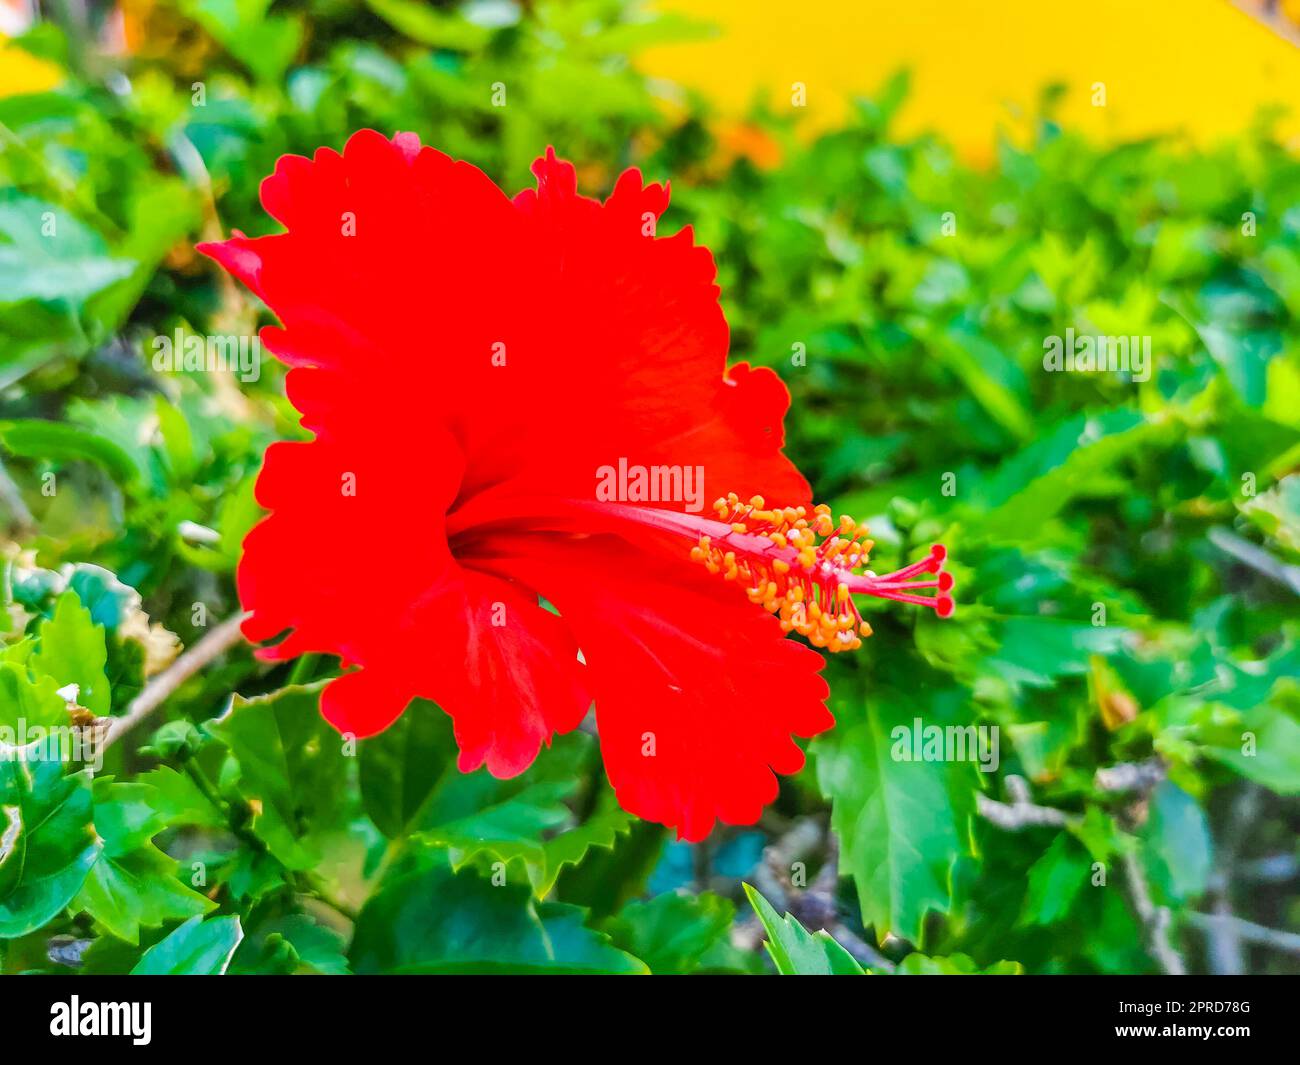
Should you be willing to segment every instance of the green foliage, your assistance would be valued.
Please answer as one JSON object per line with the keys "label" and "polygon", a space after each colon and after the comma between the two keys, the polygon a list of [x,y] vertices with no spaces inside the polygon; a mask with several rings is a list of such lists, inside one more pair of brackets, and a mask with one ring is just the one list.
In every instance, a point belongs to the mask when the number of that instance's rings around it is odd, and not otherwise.
{"label": "green foliage", "polygon": [[[1296,921],[1295,877],[1257,881],[1258,858],[1293,868],[1300,787],[1300,217],[1300,165],[1264,128],[1210,151],[1159,140],[1099,148],[1044,119],[1033,144],[1003,144],[993,166],[973,169],[932,138],[901,140],[888,129],[903,81],[815,140],[757,108],[747,135],[771,141],[775,164],[735,156],[703,102],[667,106],[630,60],[641,48],[701,31],[617,0],[429,4],[386,0],[280,5],[183,0],[152,5],[146,41],[174,41],[127,57],[85,56],[85,36],[47,23],[18,45],[67,62],[65,85],[0,99],[0,756],[0,971],[64,971],[44,947],[55,936],[86,943],[82,972],[749,972],[814,973],[1131,972],[1155,968],[1132,877],[1170,914],[1169,936],[1192,970],[1215,965],[1194,915],[1217,905],[1267,927]],[[459,772],[449,718],[418,701],[386,734],[353,743],[322,722],[316,703],[337,661],[257,662],[242,645],[216,657],[97,758],[16,759],[19,728],[98,730],[128,712],[152,678],[239,609],[233,580],[242,539],[260,516],[252,485],[267,444],[302,433],[270,359],[256,378],[154,367],[155,336],[252,334],[269,316],[193,252],[194,242],[230,231],[273,232],[256,190],[280,154],[335,146],[359,127],[411,131],[517,190],[547,143],[577,163],[586,191],[606,192],[626,164],[674,184],[666,226],[692,224],[717,261],[734,356],[777,369],[793,393],[786,448],[827,501],[871,525],[879,573],[944,542],[958,580],[955,619],[868,603],[873,637],[826,665],[837,719],[758,826],[724,829],[694,848],[620,811],[585,732],[560,738],[515,780]],[[1047,372],[1045,345],[1067,332],[1151,338],[1150,374]],[[996,757],[902,756],[899,736],[920,727],[996,729]],[[400,571],[401,540],[359,545],[338,563],[364,582]],[[1251,947],[1251,970],[1294,970],[1294,957]],[[1023,820],[1025,798],[1050,811],[1046,824]],[[785,865],[785,845],[816,838]]]}
{"label": "green foliage", "polygon": [[535,903],[526,887],[494,883],[472,871],[453,872],[445,850],[419,846],[393,869],[359,915],[350,951],[353,969],[360,973],[482,973],[499,972],[569,974],[632,973],[647,971],[644,963],[610,945],[606,937],[585,927],[580,908],[556,903]]}
{"label": "green foliage", "polygon": [[206,919],[196,916],[186,921],[146,951],[131,972],[137,975],[220,975],[226,972],[235,951],[243,937],[239,918],[232,916]]}
{"label": "green foliage", "polygon": [[0,834],[0,938],[15,938],[27,934],[51,921],[70,903],[83,884],[101,849],[91,824],[91,785],[88,770],[65,774],[65,764],[46,744],[38,741],[22,748],[0,747],[0,809],[6,822]]}
{"label": "green foliage", "polygon": [[780,917],[768,902],[749,885],[745,885],[746,894],[757,913],[768,937],[765,946],[780,975],[865,975],[865,971],[848,951],[821,929],[811,935],[793,916]]}

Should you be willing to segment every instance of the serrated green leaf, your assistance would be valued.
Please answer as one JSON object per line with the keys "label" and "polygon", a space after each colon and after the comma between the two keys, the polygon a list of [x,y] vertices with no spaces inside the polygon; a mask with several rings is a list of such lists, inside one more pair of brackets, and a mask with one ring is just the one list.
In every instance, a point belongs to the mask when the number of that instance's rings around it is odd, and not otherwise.
{"label": "serrated green leaf", "polygon": [[539,899],[549,893],[564,868],[580,862],[592,848],[609,848],[632,821],[604,788],[591,814],[577,825],[566,801],[574,794],[581,765],[593,756],[593,741],[583,733],[558,737],[523,775],[509,780],[496,779],[482,769],[465,775],[455,767],[456,750],[449,719],[433,705],[417,701],[390,730],[360,744],[362,793],[369,815],[390,839],[412,834],[424,844],[450,848],[458,868],[485,856],[522,867]]}
{"label": "serrated green leaf", "polygon": [[39,646],[28,661],[34,676],[52,677],[60,688],[75,683],[79,691],[77,703],[99,716],[107,716],[111,706],[111,693],[106,673],[107,651],[103,626],[95,625],[90,613],[83,605],[75,592],[67,590],[56,602],[53,616],[42,621],[38,630]]}
{"label": "serrated green leaf", "polygon": [[101,848],[93,832],[91,787],[88,769],[66,775],[64,764],[51,756],[51,746],[35,743],[23,748],[0,747],[0,867],[0,940],[22,936],[44,925],[62,911],[79,891]]}
{"label": "serrated green leaf", "polygon": [[543,858],[536,870],[529,870],[535,892],[540,898],[548,894],[566,867],[576,866],[584,861],[593,850],[607,851],[613,848],[621,837],[628,833],[635,819],[619,806],[611,789],[602,790],[596,809],[578,825],[549,838],[542,844]]}
{"label": "serrated green leaf", "polygon": [[574,906],[536,902],[526,887],[505,883],[497,885],[469,870],[453,872],[446,852],[436,848],[419,848],[406,863],[393,869],[359,914],[349,956],[357,973],[635,973],[648,971],[643,963],[611,945],[606,936],[584,926],[584,911]]}
{"label": "serrated green leaf", "polygon": [[158,927],[172,920],[209,912],[216,904],[182,884],[177,877],[178,864],[152,844],[153,837],[169,823],[158,789],[142,781],[119,783],[102,777],[93,783],[95,829],[103,842],[103,849],[75,901],[76,908],[83,909],[120,940],[138,944],[140,927]]}
{"label": "serrated green leaf", "polygon": [[151,800],[154,810],[168,827],[182,825],[221,829],[227,827],[225,818],[202,793],[190,778],[167,766],[159,767],[141,775],[137,781],[154,789]]}
{"label": "serrated green leaf", "polygon": [[313,972],[325,975],[342,975],[350,973],[346,952],[346,939],[337,932],[318,923],[305,914],[290,914],[261,923],[244,938],[231,964],[231,973]]}
{"label": "serrated green leaf", "polygon": [[[616,917],[604,922],[603,927],[617,946],[642,959],[655,975],[691,973],[701,969],[710,953],[729,946],[728,935],[735,916],[735,908],[729,900],[713,894],[689,895],[668,891],[644,902],[636,901],[626,904]],[[733,961],[733,967],[742,968],[738,961]]]}
{"label": "serrated green leaf", "polygon": [[744,889],[768,936],[764,945],[781,975],[866,975],[865,971],[848,951],[823,930],[810,934],[799,921],[789,915],[781,917],[762,895],[746,883]]}
{"label": "serrated green leaf", "polygon": [[178,878],[179,864],[151,844],[144,844],[129,852],[115,855],[102,854],[93,866],[74,902],[74,908],[83,910],[116,937],[131,944],[137,944],[141,927],[158,927],[172,920],[204,914],[215,908],[215,903],[183,884]]}
{"label": "serrated green leaf", "polygon": [[910,735],[917,717],[925,714],[928,724],[948,724],[952,710],[945,706],[940,717],[931,716],[941,702],[911,704],[905,695],[885,689],[860,696],[863,706],[851,695],[837,705],[837,728],[814,743],[817,779],[823,794],[832,802],[832,826],[841,840],[841,871],[854,877],[864,924],[873,926],[880,939],[890,932],[917,941],[927,911],[947,912],[951,902],[951,871],[957,856],[969,850],[969,827],[975,782],[971,764],[894,758],[895,731]]}
{"label": "serrated green leaf", "polygon": [[228,747],[234,764],[228,773],[244,796],[260,806],[252,821],[252,829],[274,855],[290,869],[310,869],[320,860],[316,834],[331,826],[343,794],[347,771],[342,738],[322,717],[319,711],[320,685],[308,687],[294,686],[249,700],[235,695],[227,712],[209,730]]}
{"label": "serrated green leaf", "polygon": [[11,738],[16,742],[23,731],[34,727],[47,728],[69,724],[66,700],[58,694],[59,684],[54,678],[42,675],[32,679],[26,666],[13,662],[0,662],[0,727],[12,730]]}

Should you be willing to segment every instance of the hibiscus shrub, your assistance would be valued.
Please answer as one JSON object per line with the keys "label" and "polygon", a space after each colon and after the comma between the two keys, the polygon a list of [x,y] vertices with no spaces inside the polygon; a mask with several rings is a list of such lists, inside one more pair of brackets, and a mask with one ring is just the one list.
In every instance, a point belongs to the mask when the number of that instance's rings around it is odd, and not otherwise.
{"label": "hibiscus shrub", "polygon": [[[686,27],[609,0],[436,9],[388,0],[286,15],[161,2],[134,16],[126,48],[88,55],[90,35],[39,24],[19,45],[66,71],[58,89],[0,97],[0,826],[0,971],[89,973],[1271,971],[1296,968],[1281,929],[1295,922],[1300,771],[1300,327],[1300,167],[1265,130],[1215,151],[1156,141],[1100,149],[1043,120],[1036,142],[971,168],[938,141],[889,135],[904,80],[813,141],[762,109],[740,128],[657,100],[627,56]],[[673,459],[703,468],[699,507],[603,505],[595,491],[604,464]],[[1136,373],[1054,372],[1044,354],[1069,334],[1149,338],[1151,363]],[[193,337],[233,360],[229,371],[186,360]]]}

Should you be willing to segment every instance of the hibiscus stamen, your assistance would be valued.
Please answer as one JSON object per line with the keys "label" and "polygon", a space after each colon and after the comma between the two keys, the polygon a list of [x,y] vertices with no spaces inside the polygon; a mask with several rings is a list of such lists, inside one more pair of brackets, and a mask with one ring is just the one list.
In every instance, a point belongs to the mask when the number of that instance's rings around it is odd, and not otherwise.
{"label": "hibiscus stamen", "polygon": [[[717,531],[701,534],[690,556],[724,578],[744,585],[749,599],[778,616],[783,630],[802,633],[816,646],[835,652],[856,649],[873,630],[860,614],[852,596],[860,594],[933,608],[940,618],[953,614],[952,575],[943,570],[946,548],[936,544],[925,558],[880,577],[865,567],[875,541],[850,516],[841,516],[836,526],[827,506],[771,508],[758,496],[743,504],[734,492],[714,505],[719,522],[709,524]],[[922,589],[936,589],[933,595],[916,594]]]}

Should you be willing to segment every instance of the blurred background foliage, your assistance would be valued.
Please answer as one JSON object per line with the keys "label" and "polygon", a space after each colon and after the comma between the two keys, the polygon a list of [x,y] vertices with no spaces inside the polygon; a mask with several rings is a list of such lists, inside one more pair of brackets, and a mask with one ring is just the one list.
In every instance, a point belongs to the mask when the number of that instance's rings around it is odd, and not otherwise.
{"label": "blurred background foliage", "polygon": [[[801,135],[790,110],[758,104],[745,119],[719,119],[703,98],[640,74],[636,54],[708,29],[617,0],[427,4],[406,0],[124,0],[119,6],[52,3],[0,50],[0,722],[67,722],[62,685],[78,683],[78,713],[119,716],[176,655],[237,611],[232,579],[242,537],[259,515],[250,490],[266,444],[300,432],[274,363],[253,383],[229,374],[154,371],[155,335],[251,335],[268,313],[192,250],[196,239],[273,231],[256,191],[280,154],[340,146],[353,129],[410,130],[517,190],[548,143],[576,162],[584,191],[604,195],[625,165],[674,183],[668,223],[691,224],[716,256],[735,355],[776,368],[793,392],[786,445],[824,500],[870,523],[885,570],[941,539],[953,554],[960,610],[948,623],[897,608],[870,615],[877,635],[827,666],[837,720],[761,822],[689,847],[617,810],[590,735],[565,736],[516,781],[456,773],[448,719],[424,706],[350,753],[315,711],[317,686],[338,664],[312,658],[270,668],[235,648],[184,684],[151,721],[109,749],[102,773],[0,774],[10,847],[0,858],[0,954],[4,971],[597,971],[968,972],[1297,971],[1300,742],[1300,166],[1263,119],[1237,138],[1198,149],[1157,137],[1100,147],[1054,121],[1050,91],[1031,137],[973,169],[940,137],[890,132],[909,85],[901,74],[813,139]],[[1043,372],[1043,339],[1066,331],[1151,337],[1151,377]],[[999,727],[999,768],[891,758],[891,729],[914,722]],[[370,544],[340,552],[339,566],[374,581]]]}

